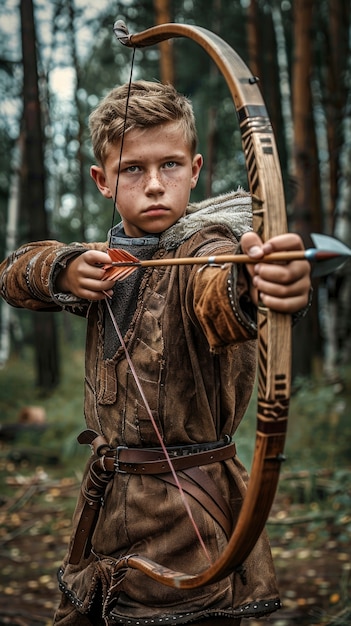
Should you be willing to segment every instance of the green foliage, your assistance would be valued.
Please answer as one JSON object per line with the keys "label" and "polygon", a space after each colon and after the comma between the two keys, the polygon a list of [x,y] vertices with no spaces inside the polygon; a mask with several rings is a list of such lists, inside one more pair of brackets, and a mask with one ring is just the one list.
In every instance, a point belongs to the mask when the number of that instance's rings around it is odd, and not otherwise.
{"label": "green foliage", "polygon": [[75,467],[76,460],[86,456],[87,451],[77,443],[76,436],[84,429],[83,396],[84,366],[84,335],[85,321],[71,316],[67,320],[63,314],[60,320],[62,375],[62,382],[52,394],[43,396],[35,385],[35,372],[33,364],[33,353],[30,347],[24,346],[19,355],[13,356],[4,368],[0,370],[0,411],[3,425],[18,424],[21,411],[28,406],[39,406],[44,409],[47,421],[46,426],[42,431],[34,429],[23,433],[19,431],[12,445],[12,452],[17,450],[18,454],[25,451],[25,455],[32,459],[57,459]]}
{"label": "green foliage", "polygon": [[340,393],[335,393],[333,385],[327,385],[323,379],[319,381],[308,379],[297,381],[298,390],[292,398],[291,407],[291,417],[289,423],[287,450],[291,449],[292,457],[291,461],[295,467],[305,464],[309,467],[324,467],[329,468],[342,467],[350,461],[350,448],[351,424],[349,419],[350,393],[348,382],[350,375],[350,371],[345,371],[345,389]]}
{"label": "green foliage", "polygon": [[[79,454],[80,447],[75,443],[76,435],[84,428],[83,401],[84,357],[83,346],[85,321],[72,317],[72,326],[64,327],[71,318],[62,318],[60,330],[62,367],[62,383],[49,397],[41,397],[35,386],[35,374],[33,369],[31,348],[25,347],[20,356],[13,356],[9,362],[0,372],[0,409],[3,423],[17,423],[19,412],[24,406],[40,404],[47,413],[48,427],[42,435],[41,445],[48,449],[56,450],[66,458]],[[282,471],[295,471],[308,470],[312,472],[337,470],[337,485],[346,484],[344,489],[331,484],[325,489],[341,506],[345,504],[345,498],[351,504],[346,487],[349,476],[347,469],[350,461],[349,445],[351,432],[351,426],[348,414],[350,403],[350,390],[346,387],[342,394],[334,395],[332,387],[327,387],[322,383],[303,381],[299,390],[292,399],[290,413],[286,449],[287,460]],[[235,436],[239,456],[246,466],[250,467],[254,444],[256,425],[256,394],[254,394],[246,415]],[[313,500],[319,487],[311,481],[305,489],[304,498]]]}

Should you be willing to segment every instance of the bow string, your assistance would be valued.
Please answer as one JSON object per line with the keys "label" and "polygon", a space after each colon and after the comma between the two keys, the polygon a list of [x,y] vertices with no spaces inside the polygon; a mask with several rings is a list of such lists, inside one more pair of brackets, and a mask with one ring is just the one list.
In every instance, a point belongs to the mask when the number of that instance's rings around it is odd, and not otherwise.
{"label": "bow string", "polygon": [[[117,569],[135,568],[160,583],[174,588],[191,589],[203,586],[224,578],[242,565],[255,545],[266,523],[277,488],[287,429],[291,371],[291,316],[270,310],[259,304],[257,314],[257,332],[258,390],[256,436],[255,448],[247,491],[236,525],[226,547],[218,559],[197,575],[171,570],[140,555],[127,555],[119,560]],[[265,240],[288,231],[284,195],[278,154],[272,128],[257,81],[239,55],[219,36],[201,27],[183,24],[162,24],[133,35],[129,34],[124,22],[118,20],[113,27],[118,41],[132,49],[154,45],[170,38],[185,37],[197,42],[210,56],[224,77],[232,96],[240,127],[250,192],[255,198],[253,205],[253,228]]]}

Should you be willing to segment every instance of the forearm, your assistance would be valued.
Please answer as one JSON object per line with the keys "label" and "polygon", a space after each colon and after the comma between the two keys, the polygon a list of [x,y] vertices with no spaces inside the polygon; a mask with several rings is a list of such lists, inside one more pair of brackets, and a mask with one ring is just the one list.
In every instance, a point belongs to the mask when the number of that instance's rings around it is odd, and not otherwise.
{"label": "forearm", "polygon": [[64,307],[66,298],[62,298],[62,303],[57,291],[55,282],[59,272],[65,268],[69,260],[83,252],[88,248],[102,247],[104,244],[76,244],[66,245],[53,240],[30,243],[22,246],[0,264],[0,284],[1,296],[12,306],[37,310],[58,310]]}
{"label": "forearm", "polygon": [[235,266],[227,266],[223,268],[206,268],[196,276],[194,288],[194,310],[197,318],[200,323],[212,349],[216,349],[254,338],[256,337],[256,324],[255,320],[256,310],[250,299],[250,286],[242,269]]}

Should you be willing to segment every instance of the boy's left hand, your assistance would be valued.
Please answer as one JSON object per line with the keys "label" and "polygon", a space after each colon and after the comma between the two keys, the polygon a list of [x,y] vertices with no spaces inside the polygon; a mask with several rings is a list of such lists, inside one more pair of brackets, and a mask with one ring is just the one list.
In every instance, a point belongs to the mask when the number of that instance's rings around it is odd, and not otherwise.
{"label": "boy's left hand", "polygon": [[255,232],[244,233],[241,239],[242,252],[257,260],[255,264],[246,264],[247,270],[251,277],[251,296],[256,305],[259,299],[264,305],[276,311],[286,313],[295,313],[307,306],[311,284],[310,279],[310,263],[306,260],[296,260],[285,263],[265,263],[260,261],[264,255],[280,251],[303,250],[304,246],[300,237],[292,233],[283,234],[272,238],[264,243]]}

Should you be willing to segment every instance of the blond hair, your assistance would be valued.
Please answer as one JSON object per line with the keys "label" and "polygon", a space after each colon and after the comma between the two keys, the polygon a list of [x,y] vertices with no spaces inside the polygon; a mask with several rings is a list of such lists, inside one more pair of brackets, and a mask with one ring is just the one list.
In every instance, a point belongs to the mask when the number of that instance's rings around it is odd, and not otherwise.
{"label": "blond hair", "polygon": [[126,108],[129,86],[126,84],[112,89],[103,99],[89,117],[89,125],[93,149],[95,157],[100,166],[103,166],[110,146],[115,144],[121,139],[123,132],[127,132],[135,128],[146,128],[170,122],[179,122],[179,129],[182,133],[193,157],[196,153],[197,143],[197,135],[195,119],[191,103],[184,95],[178,93],[172,85],[166,85],[159,83],[140,80],[131,83],[127,112]]}

